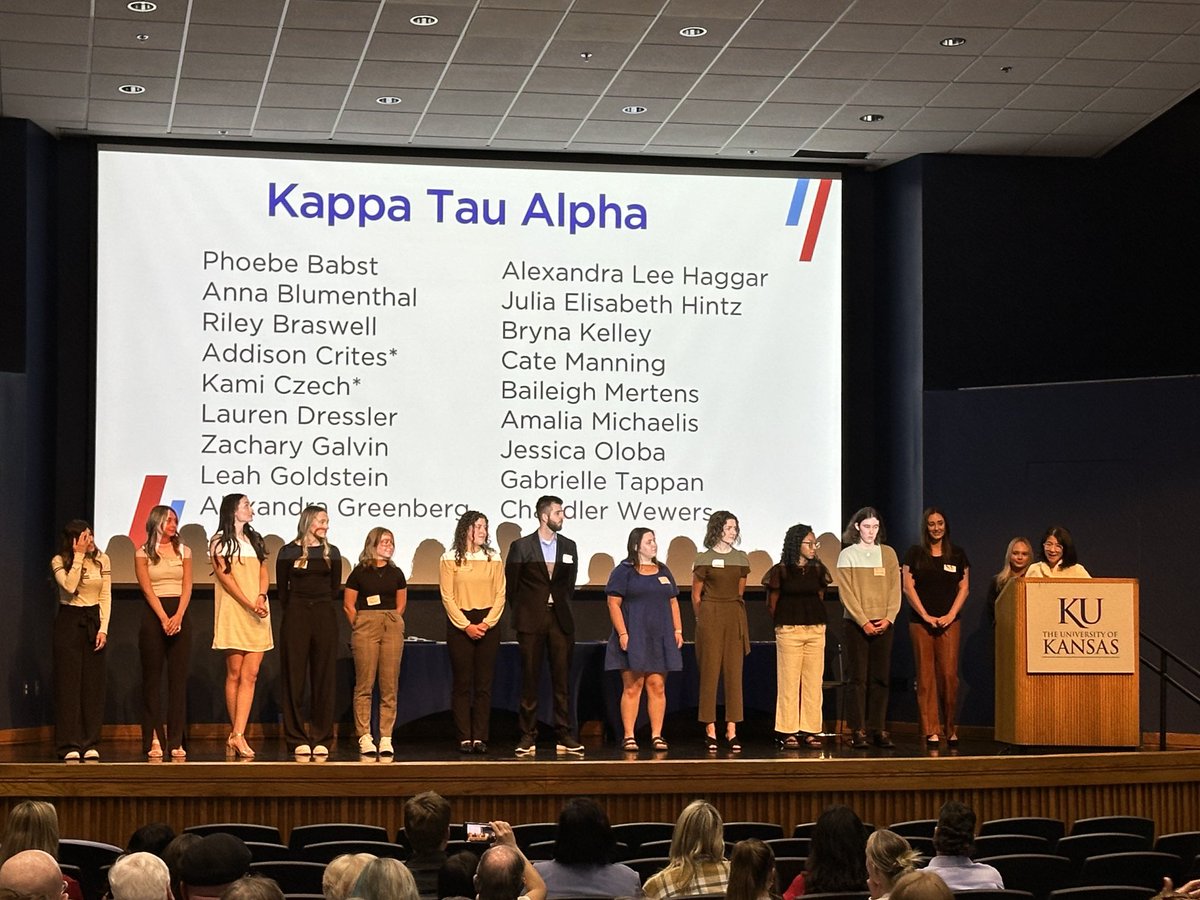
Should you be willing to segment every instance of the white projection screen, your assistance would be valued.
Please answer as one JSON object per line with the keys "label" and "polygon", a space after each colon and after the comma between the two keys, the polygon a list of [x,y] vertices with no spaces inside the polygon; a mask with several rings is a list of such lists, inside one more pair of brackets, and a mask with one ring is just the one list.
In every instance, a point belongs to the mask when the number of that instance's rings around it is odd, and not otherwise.
{"label": "white projection screen", "polygon": [[653,527],[662,553],[677,535],[700,543],[710,511],[729,508],[741,519],[743,550],[764,550],[777,559],[784,530],[799,520],[822,532],[839,530],[841,465],[841,183],[836,178],[705,170],[462,163],[101,148],[98,163],[95,526],[100,546],[119,534],[143,543],[145,514],[156,502],[175,506],[182,522],[214,531],[223,494],[247,494],[260,533],[293,539],[300,508],[313,502],[329,509],[330,539],[354,560],[371,526],[393,530],[402,568],[425,540],[449,545],[457,518],[470,508],[529,532],[538,495],[555,494],[566,500],[566,532],[581,550],[581,582],[596,553],[621,559],[631,527]]}

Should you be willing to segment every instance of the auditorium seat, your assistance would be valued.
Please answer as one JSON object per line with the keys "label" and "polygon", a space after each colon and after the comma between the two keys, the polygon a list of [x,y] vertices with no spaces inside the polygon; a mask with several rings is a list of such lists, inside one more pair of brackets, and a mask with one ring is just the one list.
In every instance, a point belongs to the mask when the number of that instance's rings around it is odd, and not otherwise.
{"label": "auditorium seat", "polygon": [[813,830],[815,827],[816,822],[800,823],[795,826],[792,833],[792,837],[797,838],[811,838]]}
{"label": "auditorium seat", "polygon": [[1049,900],[1149,900],[1158,892],[1152,889],[1132,886],[1108,885],[1067,888],[1055,891],[1050,894]]}
{"label": "auditorium seat", "polygon": [[972,855],[977,858],[993,856],[1024,854],[1050,854],[1053,848],[1044,837],[1033,835],[1010,834],[1006,835],[997,834],[993,835],[981,835],[975,839],[975,851]]}
{"label": "auditorium seat", "polygon": [[[466,840],[466,828],[465,823],[451,823],[448,828],[449,832],[449,840],[453,841],[458,840]],[[406,835],[404,827],[400,826],[397,830],[395,842],[406,847],[411,847]]]}
{"label": "auditorium seat", "polygon": [[1070,835],[1075,835],[1102,832],[1110,832],[1136,834],[1144,836],[1148,846],[1153,842],[1156,829],[1154,820],[1148,818],[1135,816],[1102,816],[1076,820],[1071,827]]}
{"label": "auditorium seat", "polygon": [[1148,842],[1139,834],[1096,832],[1087,834],[1069,835],[1059,840],[1056,846],[1056,854],[1071,859],[1074,867],[1074,873],[1078,874],[1082,869],[1083,864],[1088,857],[1117,853],[1141,851],[1150,849]]}
{"label": "auditorium seat", "polygon": [[311,844],[335,841],[371,841],[388,842],[388,836],[384,827],[355,823],[322,823],[317,824],[298,826],[292,829],[287,844],[294,852]]}
{"label": "auditorium seat", "polygon": [[671,840],[656,840],[644,843],[638,849],[638,857],[652,857],[669,856]]}
{"label": "auditorium seat", "polygon": [[920,819],[900,822],[888,826],[888,830],[907,838],[912,837],[923,837],[932,838],[937,824],[937,819]]}
{"label": "auditorium seat", "polygon": [[645,857],[628,860],[622,863],[637,872],[643,885],[653,875],[664,869],[669,863],[669,859],[665,857]]}
{"label": "auditorium seat", "polygon": [[1174,883],[1181,883],[1185,865],[1177,856],[1149,851],[1117,853],[1089,857],[1084,863],[1077,882],[1082,886],[1097,885],[1132,885],[1142,887],[1161,888],[1164,876],[1171,877]]}
{"label": "auditorium seat", "polygon": [[612,833],[614,840],[624,843],[629,847],[630,853],[640,855],[640,847],[646,843],[659,840],[669,840],[672,836],[674,828],[674,823],[656,822],[637,822],[612,825]]}
{"label": "auditorium seat", "polygon": [[184,833],[194,834],[205,836],[216,833],[224,833],[233,835],[247,842],[252,841],[271,844],[282,844],[283,840],[278,828],[274,826],[248,823],[215,823],[213,824],[195,825],[184,828]]}
{"label": "auditorium seat", "polygon": [[912,848],[927,858],[936,855],[932,837],[919,837],[913,836],[906,839]]}
{"label": "auditorium seat", "polygon": [[789,887],[792,882],[804,869],[806,862],[806,857],[777,856],[775,860],[776,880],[776,888],[780,896]]}
{"label": "auditorium seat", "polygon": [[532,861],[544,861],[553,859],[556,842],[555,840],[536,842],[524,849],[525,856]]}
{"label": "auditorium seat", "polygon": [[803,838],[776,838],[764,842],[769,846],[776,857],[806,857],[810,850],[812,840]]}
{"label": "auditorium seat", "polygon": [[1190,831],[1188,832],[1179,832],[1160,836],[1154,841],[1153,849],[1158,852],[1173,853],[1185,861],[1194,859],[1200,852],[1200,831]]}
{"label": "auditorium seat", "polygon": [[285,861],[293,859],[292,850],[282,843],[272,843],[252,841],[245,841],[246,846],[250,850],[253,862]]}
{"label": "auditorium seat", "polygon": [[107,870],[123,852],[121,848],[102,842],[77,839],[60,839],[58,853],[58,863],[78,867],[80,874],[78,880],[86,900],[97,900],[108,892]]}
{"label": "auditorium seat", "polygon": [[515,838],[519,847],[523,850],[534,843],[546,841],[552,841],[556,838],[557,830],[557,822],[540,822],[521,824],[512,826]]}
{"label": "auditorium seat", "polygon": [[322,894],[322,878],[325,866],[319,863],[300,861],[273,861],[260,863],[252,862],[250,868],[251,873],[276,880],[284,894]]}
{"label": "auditorium seat", "polygon": [[992,866],[999,871],[1005,887],[1029,892],[1038,900],[1044,900],[1053,891],[1074,884],[1073,878],[1076,871],[1071,861],[1066,857],[1047,854],[1014,854],[988,857],[977,857],[978,861]]}
{"label": "auditorium seat", "polygon": [[742,822],[724,822],[724,837],[727,842],[735,843],[742,840],[754,838],[764,841],[776,838],[784,838],[783,826],[773,823],[740,821]]}
{"label": "auditorium seat", "polygon": [[481,841],[452,840],[447,843],[445,851],[448,856],[466,850],[480,855],[491,846],[491,842]]}
{"label": "auditorium seat", "polygon": [[1061,820],[1041,817],[1014,817],[986,821],[980,826],[979,835],[1004,834],[1030,834],[1045,837],[1052,845],[1065,835],[1065,825]]}
{"label": "auditorium seat", "polygon": [[347,854],[368,853],[380,858],[388,858],[404,861],[410,856],[409,849],[398,844],[381,841],[352,841],[332,841],[309,844],[294,852],[295,858],[305,861],[321,863],[326,865],[339,855]]}

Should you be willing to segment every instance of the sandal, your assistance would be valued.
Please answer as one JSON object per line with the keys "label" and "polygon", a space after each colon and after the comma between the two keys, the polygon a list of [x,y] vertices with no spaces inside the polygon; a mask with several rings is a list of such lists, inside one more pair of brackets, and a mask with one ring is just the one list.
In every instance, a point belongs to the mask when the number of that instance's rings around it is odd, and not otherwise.
{"label": "sandal", "polygon": [[154,738],[147,753],[147,758],[153,760],[158,760],[163,758],[163,752],[159,740]]}
{"label": "sandal", "polygon": [[657,752],[667,751],[670,747],[660,734],[657,736],[652,736],[651,742],[653,750]]}
{"label": "sandal", "polygon": [[742,747],[736,734],[732,735],[727,735],[726,742],[730,752],[735,753],[741,752]]}
{"label": "sandal", "polygon": [[799,749],[800,742],[796,734],[790,734],[785,737],[777,737],[777,745],[782,750],[790,750]]}
{"label": "sandal", "polygon": [[172,759],[181,760],[186,759],[187,753],[183,747],[172,748],[170,754]]}
{"label": "sandal", "polygon": [[622,743],[622,750],[625,752],[631,752],[636,753],[639,749],[636,739],[633,736],[625,737]]}
{"label": "sandal", "polygon": [[715,753],[718,748],[718,742],[716,736],[705,733],[704,738],[706,750],[711,753]]}
{"label": "sandal", "polygon": [[814,734],[807,734],[803,737],[802,742],[807,748],[818,749],[822,748],[823,744],[820,738]]}

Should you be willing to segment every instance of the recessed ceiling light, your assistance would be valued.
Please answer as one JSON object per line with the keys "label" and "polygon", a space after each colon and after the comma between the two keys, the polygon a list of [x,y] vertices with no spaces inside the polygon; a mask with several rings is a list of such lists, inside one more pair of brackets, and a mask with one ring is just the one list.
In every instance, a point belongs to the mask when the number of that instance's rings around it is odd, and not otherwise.
{"label": "recessed ceiling light", "polygon": [[146,33],[140,33],[135,35],[136,40],[140,42],[144,42],[150,40],[150,35]]}
{"label": "recessed ceiling light", "polygon": [[131,95],[137,95],[145,93],[146,89],[143,85],[129,83],[121,85],[117,88],[120,92]]}
{"label": "recessed ceiling light", "polygon": [[693,38],[702,36],[708,33],[708,29],[701,26],[689,26],[680,29],[679,34],[684,37],[689,38]]}
{"label": "recessed ceiling light", "polygon": [[590,51],[583,51],[579,53],[580,58],[584,60],[589,60],[593,58],[594,54]]}
{"label": "recessed ceiling light", "polygon": [[127,4],[127,8],[131,11],[139,13],[149,13],[157,10],[157,4],[148,0],[134,0]]}
{"label": "recessed ceiling light", "polygon": [[757,153],[756,149],[749,149],[746,151],[748,155],[754,155]]}
{"label": "recessed ceiling light", "polygon": [[439,20],[436,16],[428,15],[417,15],[410,18],[410,23],[419,27],[429,27],[437,24]]}
{"label": "recessed ceiling light", "polygon": [[859,117],[861,122],[872,123],[882,121],[885,117],[881,114],[873,114],[866,114]]}
{"label": "recessed ceiling light", "polygon": [[228,135],[229,131],[225,129],[221,129],[217,131],[218,135],[224,136]]}
{"label": "recessed ceiling light", "polygon": [[638,105],[629,105],[622,108],[622,112],[629,115],[639,115],[644,113],[647,111],[646,107]]}
{"label": "recessed ceiling light", "polygon": [[966,38],[962,37],[948,37],[940,40],[940,45],[944,47],[957,47],[966,43]]}
{"label": "recessed ceiling light", "polygon": [[1006,74],[1012,72],[1013,68],[1011,65],[1006,65],[1001,67],[1000,71]]}
{"label": "recessed ceiling light", "polygon": [[376,102],[382,105],[396,105],[402,103],[402,97],[388,95],[390,96],[381,96],[376,98]]}

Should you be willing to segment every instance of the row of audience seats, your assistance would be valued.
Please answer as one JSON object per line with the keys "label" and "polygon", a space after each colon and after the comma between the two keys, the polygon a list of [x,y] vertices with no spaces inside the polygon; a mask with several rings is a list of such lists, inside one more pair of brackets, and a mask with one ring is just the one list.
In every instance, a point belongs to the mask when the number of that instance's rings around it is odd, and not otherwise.
{"label": "row of audience seats", "polygon": [[[1035,900],[1078,900],[1086,896],[1104,900],[1153,896],[1165,874],[1177,883],[1200,876],[1200,831],[1156,836],[1154,821],[1142,817],[1111,816],[1076,820],[1068,834],[1062,820],[1026,817],[991,820],[981,826],[974,857],[999,869],[1009,890],[994,897],[1029,897]],[[218,832],[232,833],[245,840],[253,855],[252,869],[279,881],[286,895],[320,895],[322,868],[339,854],[362,852],[404,860],[410,853],[402,827],[392,840],[384,827],[351,823],[332,823],[297,826],[285,844],[277,827],[244,823],[220,823],[188,827],[184,831],[202,835]],[[737,841],[752,837],[766,841],[775,851],[779,884],[785,887],[804,866],[814,822],[797,825],[791,838],[784,837],[784,829],[775,823],[733,822],[724,824],[727,850]],[[643,881],[666,865],[673,823],[645,822],[613,825],[618,860],[638,871]],[[63,839],[59,851],[63,871],[78,878],[86,889],[105,883],[107,869],[122,851],[116,846],[97,842]],[[513,826],[517,842],[532,860],[552,858],[557,823],[532,823]],[[899,822],[889,826],[926,856],[933,856],[932,836],[936,819]],[[451,825],[451,853],[465,848],[481,852],[488,845],[467,841],[465,824]],[[1107,886],[1128,886],[1126,894],[1112,893]],[[970,892],[975,900],[988,900],[981,892]]]}

